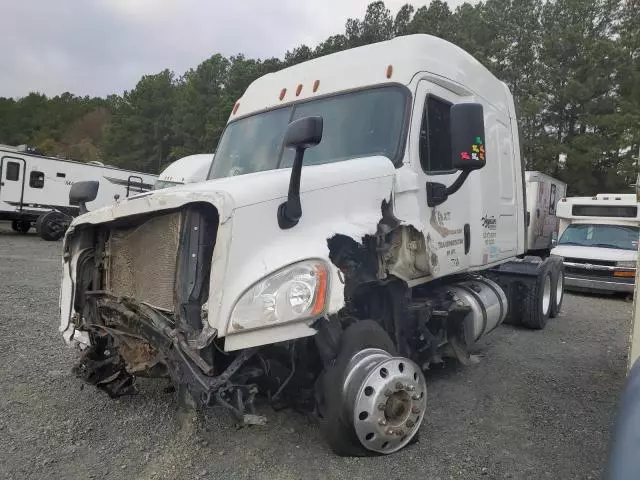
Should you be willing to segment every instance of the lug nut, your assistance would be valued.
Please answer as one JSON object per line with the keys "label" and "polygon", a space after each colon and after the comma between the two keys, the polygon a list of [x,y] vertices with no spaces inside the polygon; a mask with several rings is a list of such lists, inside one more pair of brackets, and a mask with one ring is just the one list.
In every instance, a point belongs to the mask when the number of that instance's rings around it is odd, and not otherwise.
{"label": "lug nut", "polygon": [[387,396],[391,396],[393,392],[389,389],[387,389],[386,391],[385,389],[384,395]]}
{"label": "lug nut", "polygon": [[380,403],[379,405],[378,403],[378,409],[381,410],[385,410],[386,406],[384,403]]}
{"label": "lug nut", "polygon": [[393,435],[394,431],[392,428],[390,428],[386,430],[386,434],[389,435]]}
{"label": "lug nut", "polygon": [[395,433],[398,436],[403,436],[405,432],[401,429],[397,429]]}
{"label": "lug nut", "polygon": [[396,388],[397,390],[401,390],[405,387],[404,386],[401,382],[397,382],[396,384]]}
{"label": "lug nut", "polygon": [[385,426],[387,423],[386,419],[382,418],[380,418],[378,422],[380,426]]}
{"label": "lug nut", "polygon": [[411,392],[415,390],[415,386],[413,385],[409,385],[405,388],[407,388],[407,390]]}
{"label": "lug nut", "polygon": [[414,400],[419,400],[420,398],[420,394],[416,393],[412,396],[413,401]]}
{"label": "lug nut", "polygon": [[412,413],[417,414],[419,414],[421,411],[419,407],[415,406],[412,409]]}

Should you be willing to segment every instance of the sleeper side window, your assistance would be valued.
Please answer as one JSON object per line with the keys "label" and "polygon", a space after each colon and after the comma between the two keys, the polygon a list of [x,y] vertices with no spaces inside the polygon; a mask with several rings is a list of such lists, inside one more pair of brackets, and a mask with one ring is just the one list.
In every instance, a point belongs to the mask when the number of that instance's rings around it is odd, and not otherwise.
{"label": "sleeper side window", "polygon": [[5,179],[9,181],[17,181],[19,180],[20,168],[20,164],[16,162],[9,161],[7,164],[5,175]]}
{"label": "sleeper side window", "polygon": [[29,186],[32,188],[36,188],[40,189],[44,187],[44,181],[45,177],[43,172],[37,171],[31,171],[30,174],[29,182]]}
{"label": "sleeper side window", "polygon": [[451,151],[450,111],[451,107],[451,103],[432,95],[428,95],[425,104],[420,132],[419,153],[421,165],[423,169],[426,173],[449,173],[453,171]]}

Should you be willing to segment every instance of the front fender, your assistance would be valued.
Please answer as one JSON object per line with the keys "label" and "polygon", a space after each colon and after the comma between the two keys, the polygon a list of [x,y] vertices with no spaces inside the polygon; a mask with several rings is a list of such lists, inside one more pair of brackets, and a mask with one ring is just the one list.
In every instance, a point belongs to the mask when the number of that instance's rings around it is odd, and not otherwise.
{"label": "front fender", "polygon": [[[314,319],[292,324],[286,324],[266,330],[236,332],[231,328],[230,315],[239,297],[256,282],[287,265],[310,258],[323,259],[330,266],[329,291],[326,314],[337,313],[344,305],[344,291],[337,267],[330,262],[327,240],[337,234],[349,236],[360,244],[364,235],[375,235],[381,216],[382,203],[392,197],[395,169],[389,160],[367,159],[367,178],[305,192],[301,195],[302,217],[295,227],[283,230],[278,227],[277,210],[286,197],[236,209],[232,219],[226,226],[221,225],[215,250],[229,252],[225,266],[221,257],[214,254],[210,289],[209,318],[210,326],[218,330],[219,336],[226,336],[225,346],[226,350],[242,348],[312,335],[316,332],[308,326]],[[378,171],[378,176],[371,175],[371,169]],[[334,178],[345,178],[338,175]]]}

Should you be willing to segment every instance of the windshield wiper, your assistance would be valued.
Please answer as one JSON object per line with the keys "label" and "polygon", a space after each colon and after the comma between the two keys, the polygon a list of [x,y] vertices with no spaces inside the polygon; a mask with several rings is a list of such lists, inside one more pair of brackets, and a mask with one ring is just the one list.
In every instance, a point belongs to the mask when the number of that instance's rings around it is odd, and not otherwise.
{"label": "windshield wiper", "polygon": [[590,246],[603,248],[618,249],[626,249],[622,247],[617,245],[616,245],[604,243],[595,243],[597,244],[593,244]]}

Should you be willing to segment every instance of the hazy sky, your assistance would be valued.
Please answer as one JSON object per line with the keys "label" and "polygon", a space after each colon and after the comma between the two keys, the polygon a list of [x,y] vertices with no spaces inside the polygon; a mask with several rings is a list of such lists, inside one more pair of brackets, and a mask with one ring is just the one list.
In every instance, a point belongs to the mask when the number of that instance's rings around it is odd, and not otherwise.
{"label": "hazy sky", "polygon": [[[227,55],[243,53],[251,57],[282,57],[286,51],[304,43],[314,46],[332,34],[343,33],[346,18],[362,18],[370,0],[88,0],[0,0],[0,15],[3,33],[0,45],[0,96],[23,96],[35,90],[52,96],[67,91],[80,95],[105,95],[133,88],[143,74],[154,73],[168,68],[180,74],[216,53]],[[407,0],[385,0],[394,15]],[[417,7],[427,4],[428,0],[408,1]],[[451,8],[463,2],[458,0],[449,0]]]}

